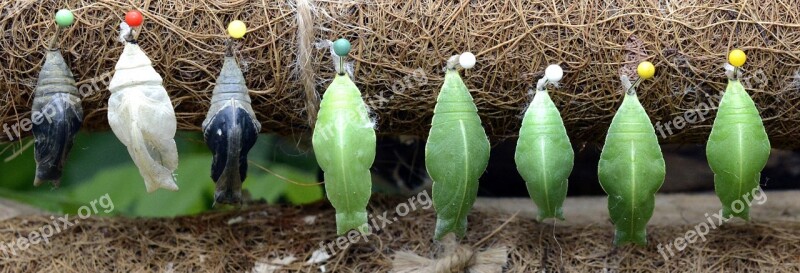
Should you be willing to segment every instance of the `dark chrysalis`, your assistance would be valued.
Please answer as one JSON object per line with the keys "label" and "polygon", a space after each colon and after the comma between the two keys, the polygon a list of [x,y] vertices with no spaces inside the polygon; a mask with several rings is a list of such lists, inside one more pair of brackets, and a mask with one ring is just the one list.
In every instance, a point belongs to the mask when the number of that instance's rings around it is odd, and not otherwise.
{"label": "dark chrysalis", "polygon": [[203,125],[204,139],[213,154],[211,176],[216,184],[215,203],[232,204],[241,203],[241,188],[247,172],[247,154],[256,142],[261,126],[257,120],[253,110],[243,74],[233,56],[230,54],[225,57],[223,67],[214,89],[210,108]]}
{"label": "dark chrysalis", "polygon": [[37,164],[34,185],[38,186],[49,180],[55,187],[59,186],[64,165],[73,144],[74,138],[81,126],[83,119],[83,113],[78,90],[73,75],[64,60],[59,50],[52,47],[46,51],[45,62],[39,74],[37,85],[34,91],[34,99],[32,107],[32,131],[34,136],[35,158]]}

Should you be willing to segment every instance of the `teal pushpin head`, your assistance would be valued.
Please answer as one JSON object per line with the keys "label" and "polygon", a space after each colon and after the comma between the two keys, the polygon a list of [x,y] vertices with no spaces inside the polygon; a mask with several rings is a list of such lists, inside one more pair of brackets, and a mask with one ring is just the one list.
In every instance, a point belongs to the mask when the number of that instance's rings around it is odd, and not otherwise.
{"label": "teal pushpin head", "polygon": [[60,27],[67,27],[73,24],[74,22],[74,16],[72,12],[70,10],[66,9],[61,9],[56,13],[55,18],[56,24]]}
{"label": "teal pushpin head", "polygon": [[345,39],[342,38],[337,40],[333,43],[333,47],[335,54],[341,57],[345,56],[349,53],[351,49],[351,45],[349,41]]}

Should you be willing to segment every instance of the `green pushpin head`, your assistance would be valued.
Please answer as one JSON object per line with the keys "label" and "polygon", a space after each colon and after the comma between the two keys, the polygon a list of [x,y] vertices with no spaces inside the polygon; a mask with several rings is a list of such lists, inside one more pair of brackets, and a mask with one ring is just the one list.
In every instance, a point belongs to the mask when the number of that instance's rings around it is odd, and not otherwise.
{"label": "green pushpin head", "polygon": [[335,54],[341,57],[345,56],[350,52],[351,46],[350,42],[347,40],[342,38],[337,40],[333,43],[333,47]]}
{"label": "green pushpin head", "polygon": [[73,24],[74,22],[74,16],[72,12],[70,10],[66,9],[61,9],[56,13],[55,18],[56,24],[60,27],[67,27]]}

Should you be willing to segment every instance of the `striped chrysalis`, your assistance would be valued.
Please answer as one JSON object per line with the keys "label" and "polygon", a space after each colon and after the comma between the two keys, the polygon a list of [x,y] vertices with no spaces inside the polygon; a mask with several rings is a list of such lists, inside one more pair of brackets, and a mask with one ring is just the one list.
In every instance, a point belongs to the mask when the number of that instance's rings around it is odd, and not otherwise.
{"label": "striped chrysalis", "polygon": [[40,72],[38,82],[34,92],[34,97],[32,109],[33,119],[32,131],[35,139],[34,153],[37,166],[34,185],[38,186],[47,181],[52,181],[54,186],[58,186],[62,175],[62,170],[73,143],[74,138],[81,126],[83,119],[83,114],[80,97],[72,74],[58,50],[48,50],[46,54],[46,60]]}

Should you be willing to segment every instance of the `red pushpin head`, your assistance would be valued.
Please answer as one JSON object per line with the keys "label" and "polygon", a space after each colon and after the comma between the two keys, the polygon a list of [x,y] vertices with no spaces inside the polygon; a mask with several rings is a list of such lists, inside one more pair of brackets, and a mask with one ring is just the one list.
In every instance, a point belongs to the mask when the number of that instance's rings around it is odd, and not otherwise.
{"label": "red pushpin head", "polygon": [[143,17],[141,13],[139,11],[133,10],[126,13],[125,18],[125,23],[132,27],[137,27],[141,25],[143,21]]}

